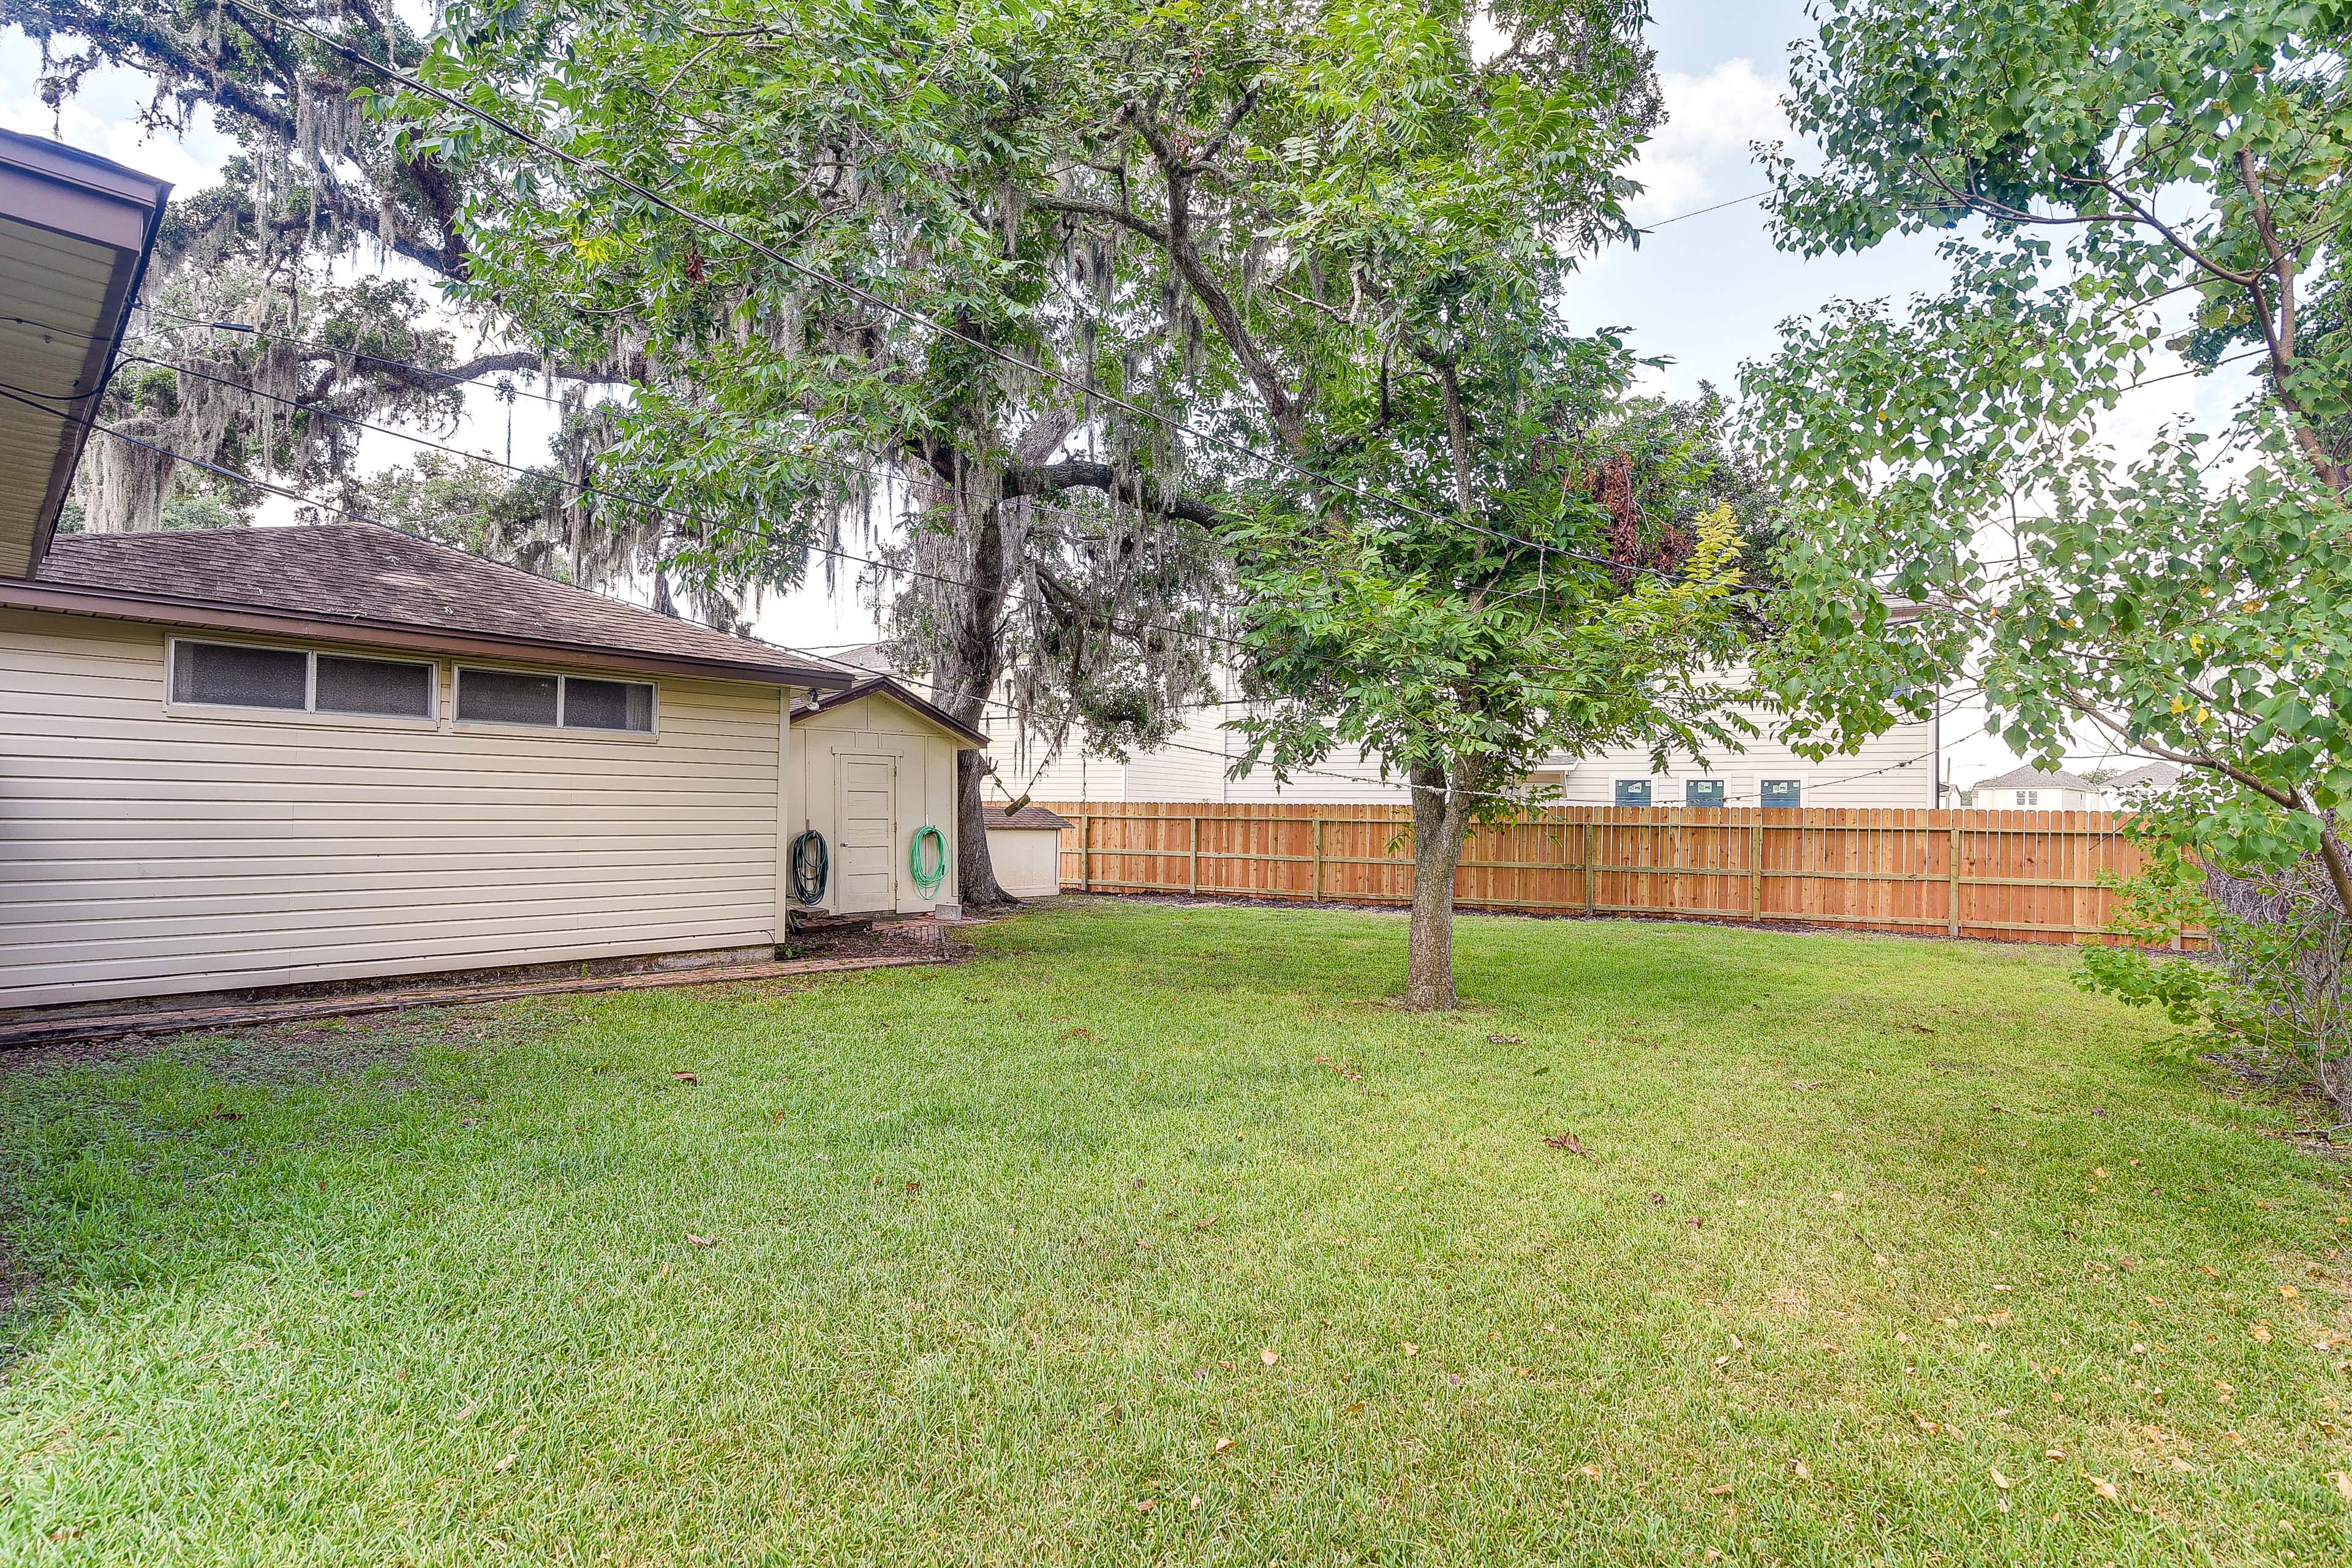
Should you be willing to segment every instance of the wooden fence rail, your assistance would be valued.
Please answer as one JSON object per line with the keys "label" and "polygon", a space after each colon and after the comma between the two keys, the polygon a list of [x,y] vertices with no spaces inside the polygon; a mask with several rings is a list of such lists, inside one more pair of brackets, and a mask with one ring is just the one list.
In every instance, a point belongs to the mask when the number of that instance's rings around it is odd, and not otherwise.
{"label": "wooden fence rail", "polygon": [[[2142,857],[2122,836],[2120,819],[2105,813],[1960,810],[1554,807],[1498,826],[1473,829],[1456,882],[1456,902],[1465,907],[1562,913],[1654,915],[1834,924],[2006,941],[2074,943],[2105,940],[2114,895],[2098,879],[2136,873]],[[1074,823],[1062,836],[1061,885],[1071,890],[1153,892],[1378,903],[1409,902],[1413,884],[1407,808],[1074,802],[1045,803]]]}

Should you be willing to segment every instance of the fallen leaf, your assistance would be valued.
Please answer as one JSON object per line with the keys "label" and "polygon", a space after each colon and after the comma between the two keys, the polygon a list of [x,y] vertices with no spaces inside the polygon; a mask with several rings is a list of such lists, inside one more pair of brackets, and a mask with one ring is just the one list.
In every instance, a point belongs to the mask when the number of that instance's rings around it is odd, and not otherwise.
{"label": "fallen leaf", "polygon": [[2352,1503],[2352,1474],[2340,1470],[2332,1473],[2331,1479],[2339,1493],[2347,1503]]}
{"label": "fallen leaf", "polygon": [[360,1300],[371,1295],[373,1288],[364,1288],[350,1290],[349,1295],[352,1300]]}
{"label": "fallen leaf", "polygon": [[2103,1167],[2095,1167],[2093,1174],[2099,1179],[2105,1179],[2109,1176],[2107,1170]]}
{"label": "fallen leaf", "polygon": [[1201,1507],[1202,1500],[1200,1494],[1195,1493],[1190,1498],[1189,1506],[1192,1510],[1197,1510]]}
{"label": "fallen leaf", "polygon": [[675,1080],[694,1084],[701,1082],[698,1072],[690,1070],[674,1070],[672,1076]]}
{"label": "fallen leaf", "polygon": [[1571,1131],[1565,1131],[1556,1135],[1548,1135],[1543,1140],[1544,1143],[1552,1148],[1590,1159],[1594,1158],[1584,1147],[1576,1134]]}
{"label": "fallen leaf", "polygon": [[1990,1472],[1992,1482],[1997,1489],[2005,1491],[2011,1489],[2012,1482],[1997,1468],[1992,1468]]}
{"label": "fallen leaf", "polygon": [[1810,1469],[1802,1459],[1792,1460],[1793,1474],[1797,1479],[1801,1480],[1810,1479]]}
{"label": "fallen leaf", "polygon": [[2213,1266],[2209,1264],[2200,1266],[2203,1272],[2210,1277],[2216,1279],[2221,1278],[2220,1271]]}
{"label": "fallen leaf", "polygon": [[2266,1344],[2272,1342],[2273,1333],[2265,1323],[2258,1322],[2251,1326],[2249,1332],[2257,1342]]}
{"label": "fallen leaf", "polygon": [[1731,1494],[1735,1489],[1731,1484],[1725,1484],[1706,1489],[1708,1496],[1724,1496]]}
{"label": "fallen leaf", "polygon": [[2296,1299],[2299,1293],[2295,1286],[2289,1284],[2280,1286],[2280,1293],[2283,1299],[2291,1300]]}
{"label": "fallen leaf", "polygon": [[2062,1448],[2053,1447],[2044,1450],[2044,1457],[2047,1460],[2063,1461],[2067,1458],[2066,1452]]}
{"label": "fallen leaf", "polygon": [[1279,1352],[1270,1347],[1261,1350],[1261,1361],[1266,1367],[1270,1368],[1276,1364],[1279,1359]]}
{"label": "fallen leaf", "polygon": [[1602,1474],[1597,1464],[1587,1463],[1580,1468],[1580,1473],[1589,1479],[1599,1479]]}
{"label": "fallen leaf", "polygon": [[2119,1500],[2119,1490],[2113,1482],[2099,1477],[2086,1475],[2085,1479],[2090,1481],[2096,1495],[2106,1500]]}
{"label": "fallen leaf", "polygon": [[2176,1457],[2170,1460],[2170,1467],[2176,1471],[2184,1473],[2190,1472],[2193,1468],[2186,1459]]}
{"label": "fallen leaf", "polygon": [[1156,1500],[1145,1499],[1137,1501],[1134,1506],[1137,1512],[1141,1513],[1147,1513],[1152,1511],[1156,1507]]}
{"label": "fallen leaf", "polygon": [[1222,1453],[1234,1446],[1236,1440],[1229,1436],[1221,1436],[1217,1438],[1213,1446],[1213,1453]]}
{"label": "fallen leaf", "polygon": [[492,1468],[495,1472],[504,1472],[515,1465],[520,1458],[517,1452],[510,1452],[495,1462]]}
{"label": "fallen leaf", "polygon": [[1487,1037],[1488,1043],[1499,1046],[1518,1046],[1526,1043],[1523,1037],[1515,1034],[1490,1034]]}
{"label": "fallen leaf", "polygon": [[715,1245],[713,1238],[708,1237],[692,1233],[688,1233],[686,1239],[691,1244],[699,1247],[708,1247]]}
{"label": "fallen leaf", "polygon": [[1417,1356],[1420,1346],[1412,1342],[1405,1342],[1402,1347],[1404,1354],[1409,1358]]}
{"label": "fallen leaf", "polygon": [[2014,1289],[2011,1284],[2003,1283],[1996,1283],[1990,1289],[1996,1292],[2010,1292]]}
{"label": "fallen leaf", "polygon": [[473,1403],[468,1403],[457,1412],[453,1418],[453,1422],[464,1422],[471,1419],[477,1414],[477,1407]]}

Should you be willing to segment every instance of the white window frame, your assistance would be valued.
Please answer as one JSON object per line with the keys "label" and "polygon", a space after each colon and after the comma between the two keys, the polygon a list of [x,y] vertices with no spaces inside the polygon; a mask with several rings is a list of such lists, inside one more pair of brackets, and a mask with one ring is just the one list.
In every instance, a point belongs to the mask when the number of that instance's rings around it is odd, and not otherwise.
{"label": "white window frame", "polygon": [[2040,789],[2020,789],[2013,791],[2014,804],[2017,808],[2038,808]]}
{"label": "white window frame", "polygon": [[[437,727],[441,708],[442,674],[439,660],[390,655],[372,649],[352,649],[197,635],[172,635],[167,641],[163,703],[167,715],[181,718],[296,723],[326,727],[348,726],[428,731]],[[186,645],[202,645],[301,655],[305,658],[304,705],[294,709],[179,700],[175,696],[181,649]],[[374,714],[321,710],[316,709],[317,661],[320,656],[411,667],[427,670],[427,712],[423,715]]]}
{"label": "white window frame", "polygon": [[[611,674],[481,661],[455,661],[452,667],[450,711],[454,729],[495,733],[525,731],[595,741],[647,743],[659,739],[663,705],[661,683],[657,679],[633,674]],[[551,725],[529,721],[460,718],[462,682],[466,670],[546,677],[557,679],[557,722]],[[653,696],[650,728],[643,731],[569,726],[562,722],[568,704],[568,685],[573,679],[648,687]]]}

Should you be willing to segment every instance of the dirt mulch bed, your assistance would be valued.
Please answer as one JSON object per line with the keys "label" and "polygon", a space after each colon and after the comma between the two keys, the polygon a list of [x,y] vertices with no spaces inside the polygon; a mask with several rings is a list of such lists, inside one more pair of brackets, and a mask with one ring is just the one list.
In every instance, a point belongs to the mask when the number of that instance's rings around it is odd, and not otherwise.
{"label": "dirt mulch bed", "polygon": [[0,1022],[0,1068],[48,1068],[79,1059],[101,1059],[134,1051],[152,1037],[196,1032],[251,1028],[536,997],[768,981],[871,969],[958,963],[974,950],[947,942],[945,929],[927,922],[902,922],[804,942],[795,939],[788,959],[772,962],[517,983],[453,983],[341,993],[309,994],[286,999],[235,998],[173,1006],[151,1005],[117,1013],[79,1011],[69,1015],[26,1015]]}

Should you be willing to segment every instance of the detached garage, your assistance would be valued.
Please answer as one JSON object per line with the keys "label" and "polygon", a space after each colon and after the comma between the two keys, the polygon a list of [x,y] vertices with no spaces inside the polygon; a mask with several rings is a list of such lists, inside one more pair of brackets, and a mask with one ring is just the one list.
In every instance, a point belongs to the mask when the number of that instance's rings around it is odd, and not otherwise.
{"label": "detached garage", "polygon": [[[61,536],[56,531],[75,465],[110,365],[165,199],[161,184],[55,144],[0,132],[0,355],[29,392],[0,397],[0,1016],[57,1005],[609,960],[695,963],[772,957],[793,913],[790,858],[795,837],[821,821],[845,839],[836,904],[917,914],[953,898],[955,751],[984,742],[898,689],[846,692],[857,672],[784,648],[739,638],[367,524]],[[794,708],[804,708],[817,757],[803,767]]]}

